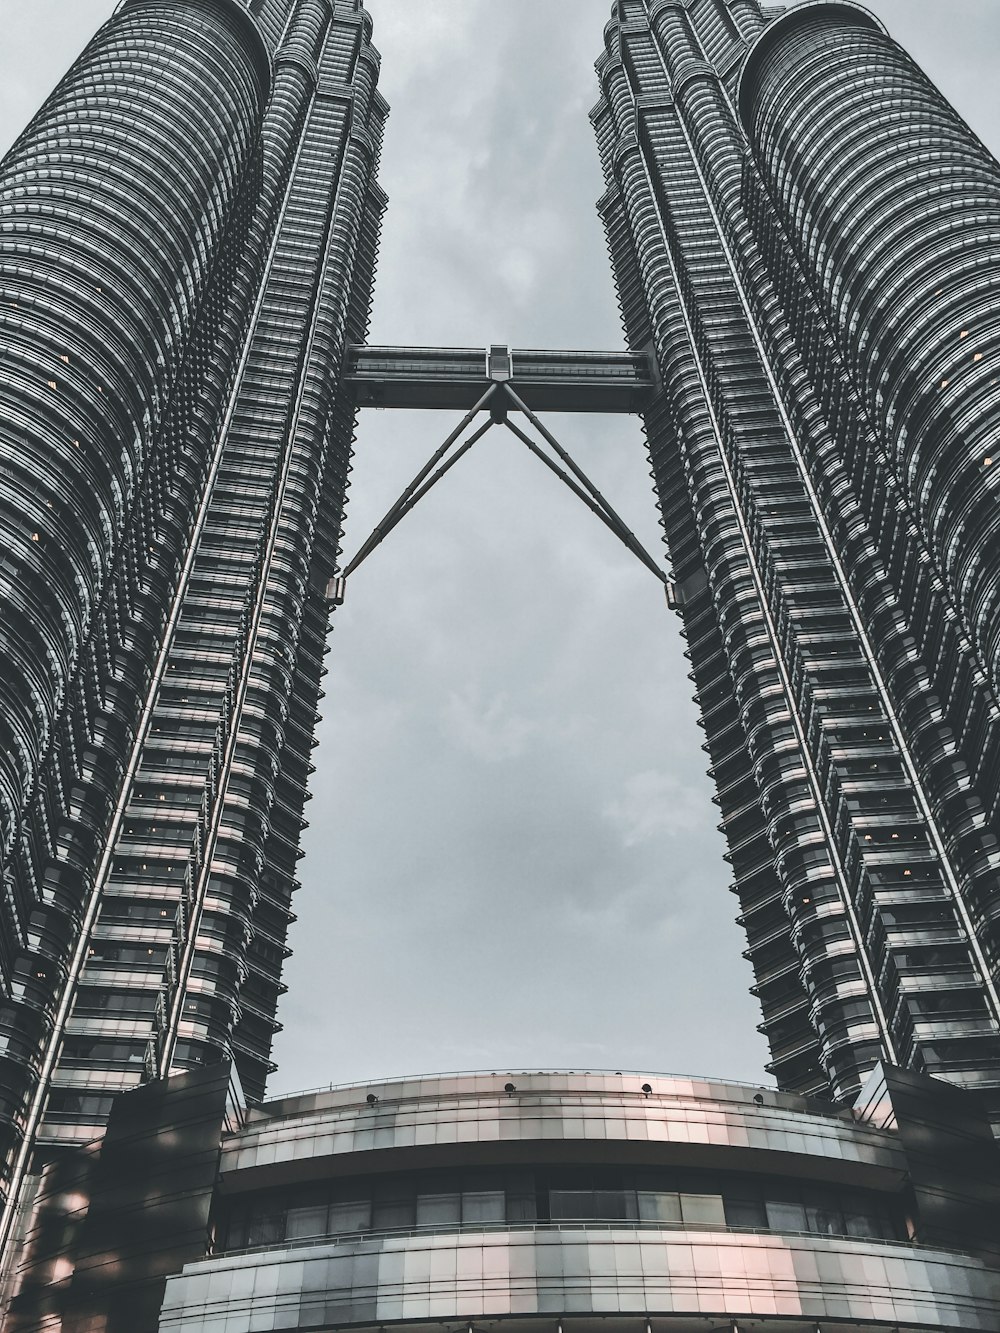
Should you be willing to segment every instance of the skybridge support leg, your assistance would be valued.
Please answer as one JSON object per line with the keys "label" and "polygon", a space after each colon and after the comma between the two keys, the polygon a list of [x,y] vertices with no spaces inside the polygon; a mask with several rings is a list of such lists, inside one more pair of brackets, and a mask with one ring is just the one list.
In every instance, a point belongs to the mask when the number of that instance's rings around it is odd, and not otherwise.
{"label": "skybridge support leg", "polygon": [[499,387],[492,383],[486,392],[461,421],[405,490],[367,540],[344,572],[345,579],[359,565],[399,520],[402,515],[400,511],[481,410],[485,408]]}
{"label": "skybridge support leg", "polygon": [[[572,477],[542,450],[538,444],[506,418],[504,424],[575,494],[664,585],[669,606],[675,610],[679,605],[676,586],[650,553],[646,550],[599,490],[536,415],[528,409],[508,385],[503,385],[504,393],[532,424],[572,473]],[[576,485],[573,476],[581,482],[582,486]]]}
{"label": "skybridge support leg", "polygon": [[[406,515],[495,424],[503,424],[569,488],[664,586],[669,608],[677,609],[679,602],[675,584],[629,528],[599,490],[537,416],[514,391],[499,373],[494,382],[407,487],[343,571],[329,580],[326,600],[331,607],[342,604],[348,578]],[[553,459],[533,439],[510,420],[507,409],[509,403],[532,424],[560,461]],[[460,445],[450,457],[446,455],[478,413],[488,408],[491,417]]]}
{"label": "skybridge support leg", "polygon": [[[470,436],[418,489],[414,489],[416,482],[412,483],[386,515],[340,577],[341,584],[386,537],[392,530],[443,477],[494,425],[494,421],[490,419]],[[424,468],[419,476],[427,477],[428,468]],[[440,449],[430,464],[443,454]],[[446,448],[455,441],[452,437]]]}
{"label": "skybridge support leg", "polygon": [[662,582],[669,581],[659,566],[641,545],[635,536],[597,488],[540,419],[518,396],[509,384],[503,384],[503,391],[513,404],[531,423],[576,478],[606,512],[613,521],[622,540],[642,562],[647,564]]}

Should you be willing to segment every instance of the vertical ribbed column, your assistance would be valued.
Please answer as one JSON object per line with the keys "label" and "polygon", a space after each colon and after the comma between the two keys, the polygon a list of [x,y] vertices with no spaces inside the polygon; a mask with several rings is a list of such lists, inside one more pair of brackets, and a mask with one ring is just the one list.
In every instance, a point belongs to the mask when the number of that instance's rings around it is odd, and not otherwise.
{"label": "vertical ribbed column", "polygon": [[294,5],[294,0],[250,0],[249,10],[258,23],[271,50],[275,49],[287,24]]}
{"label": "vertical ribbed column", "polygon": [[256,28],[235,0],[128,0],[92,42],[11,150],[0,170],[0,322],[5,368],[0,417],[0,525],[5,553],[0,564],[0,811],[5,883],[0,912],[0,1013],[3,1155],[13,1154],[33,1123],[32,1099],[63,1004],[82,929],[96,903],[93,875],[103,828],[116,801],[149,679],[147,659],[168,616],[174,569],[192,518],[191,475],[201,466],[185,424],[208,411],[224,303],[218,291],[242,242],[242,205],[255,168],[255,150],[270,80],[269,60]]}
{"label": "vertical ribbed column", "polygon": [[279,32],[272,93],[262,130],[262,185],[250,232],[255,308],[243,335],[231,397],[211,442],[211,467],[199,507],[192,551],[175,599],[175,627],[161,657],[161,674],[106,879],[102,909],[91,936],[42,1133],[45,1144],[81,1141],[98,1131],[113,1095],[157,1070],[191,1067],[233,1054],[249,1097],[260,1098],[268,1075],[295,879],[328,622],[325,587],[336,560],[353,436],[354,402],[333,391],[345,343],[364,339],[384,200],[373,177],[387,107],[375,90],[378,67],[369,18],[353,0],[299,0],[291,5],[258,6],[272,41]]}
{"label": "vertical ribbed column", "polygon": [[850,4],[815,4],[772,25],[751,55],[741,86],[741,111],[757,163],[865,400],[884,437],[890,461],[995,689],[1000,686],[1000,400],[997,388],[1000,311],[1000,166],[916,65],[867,13]]}
{"label": "vertical ribbed column", "polygon": [[[752,956],[765,1003],[766,1026],[782,1085],[816,1092],[830,1083],[840,1092],[849,1088],[864,1049],[853,1044],[871,1039],[870,1011],[858,1012],[851,1034],[830,1028],[822,1044],[809,1015],[810,997],[800,977],[801,953],[790,938],[788,912],[792,903],[807,932],[819,914],[843,956],[842,975],[861,975],[839,899],[837,876],[823,850],[810,772],[776,618],[767,604],[773,589],[765,546],[799,516],[773,404],[738,299],[680,111],[680,99],[693,102],[706,132],[719,137],[710,109],[716,80],[683,7],[660,0],[648,12],[660,40],[657,47],[646,24],[622,31],[623,56],[638,106],[617,111],[622,196],[640,252],[661,253],[662,278],[644,264],[644,295],[662,337],[672,325],[672,348],[660,368],[672,410],[647,422],[675,569],[685,593],[685,625],[703,719]],[[738,34],[721,3],[699,9],[698,30],[727,64],[740,49]],[[766,529],[754,521],[757,490],[789,491],[788,514],[776,513]],[[618,108],[628,91],[610,68],[605,75],[609,104]],[[678,308],[666,323],[666,275],[677,286]],[[632,148],[628,135],[633,121],[640,136]]]}

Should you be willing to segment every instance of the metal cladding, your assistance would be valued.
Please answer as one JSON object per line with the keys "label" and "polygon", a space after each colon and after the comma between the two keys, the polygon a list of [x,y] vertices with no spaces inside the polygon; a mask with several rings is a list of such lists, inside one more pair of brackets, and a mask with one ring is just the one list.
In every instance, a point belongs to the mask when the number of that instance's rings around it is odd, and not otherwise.
{"label": "metal cladding", "polygon": [[0,1160],[18,1183],[34,1149],[89,1142],[101,1131],[114,1095],[150,1077],[234,1056],[248,1093],[260,1097],[270,1060],[329,616],[323,592],[336,561],[356,409],[349,396],[330,394],[346,345],[364,340],[384,199],[373,178],[387,107],[375,90],[379,62],[359,0],[240,5],[234,0],[129,0],[93,40],[0,168],[0,315],[5,337],[0,518],[8,540],[0,566],[0,804],[5,858],[2,902]]}
{"label": "metal cladding", "polygon": [[995,690],[1000,688],[1000,519],[998,349],[1000,329],[1000,165],[907,54],[862,10],[845,4],[822,4],[792,12],[769,28],[753,51],[741,83],[741,113],[754,156],[795,254],[802,264],[872,422],[876,424],[893,473],[976,654]]}
{"label": "metal cladding", "polygon": [[993,1329],[1000,1312],[995,1270],[979,1258],[908,1239],[904,1216],[919,1217],[908,1196],[908,1160],[899,1133],[859,1124],[804,1099],[711,1080],[623,1074],[518,1072],[430,1077],[286,1098],[266,1105],[222,1145],[222,1184],[215,1197],[216,1252],[168,1279],[158,1329],[197,1333],[224,1319],[234,1332],[338,1327],[516,1321],[551,1333],[558,1321],[583,1331],[636,1327],[680,1333],[750,1324],[756,1333],[832,1327],[834,1318],[860,1333],[888,1322],[906,1330]]}
{"label": "metal cladding", "polygon": [[1000,1086],[1000,1001],[997,994],[1000,711],[988,677],[997,675],[1000,598],[1000,515],[989,443],[997,402],[989,342],[995,319],[997,167],[924,77],[858,6],[819,3],[787,13],[746,0],[618,0],[598,67],[603,96],[593,115],[608,187],[601,202],[629,344],[654,343],[665,391],[645,413],[648,439],[702,718],[776,1078],[787,1089],[849,1097],[878,1058],[971,1086]]}

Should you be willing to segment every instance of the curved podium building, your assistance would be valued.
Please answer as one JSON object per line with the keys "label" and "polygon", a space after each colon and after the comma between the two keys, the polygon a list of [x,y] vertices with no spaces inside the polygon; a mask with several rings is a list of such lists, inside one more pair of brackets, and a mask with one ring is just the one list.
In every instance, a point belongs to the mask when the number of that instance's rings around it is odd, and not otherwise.
{"label": "curved podium building", "polygon": [[289,1333],[293,1330],[509,1330],[519,1333],[853,1333],[994,1332],[1000,1325],[1000,1277],[989,1261],[996,1248],[996,1178],[988,1179],[989,1126],[955,1114],[964,1094],[928,1079],[882,1072],[853,1111],[774,1091],[698,1079],[620,1074],[534,1073],[441,1076],[317,1092],[266,1103],[243,1117],[227,1096],[227,1069],[188,1074],[123,1096],[86,1175],[51,1167],[42,1187],[10,1330],[157,1328],[165,1333]]}

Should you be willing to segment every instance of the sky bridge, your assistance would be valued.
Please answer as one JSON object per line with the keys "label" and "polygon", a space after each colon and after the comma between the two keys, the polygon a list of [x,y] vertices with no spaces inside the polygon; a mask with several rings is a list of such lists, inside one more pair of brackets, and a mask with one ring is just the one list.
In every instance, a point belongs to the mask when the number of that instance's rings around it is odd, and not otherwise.
{"label": "sky bridge", "polygon": [[643,413],[657,389],[655,361],[646,350],[619,352],[512,349],[503,344],[480,349],[356,346],[349,348],[344,382],[352,388],[360,408],[455,410],[466,412],[474,407],[491,383],[507,383],[533,412]]}

